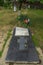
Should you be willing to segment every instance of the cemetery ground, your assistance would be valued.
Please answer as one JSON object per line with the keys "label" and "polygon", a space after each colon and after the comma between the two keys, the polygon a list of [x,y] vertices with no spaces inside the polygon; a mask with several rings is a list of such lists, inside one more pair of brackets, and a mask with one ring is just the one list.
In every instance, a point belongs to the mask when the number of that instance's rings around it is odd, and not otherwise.
{"label": "cemetery ground", "polygon": [[[18,26],[23,27],[27,27],[23,24],[20,23],[23,23],[18,21],[17,23],[16,18],[18,15],[18,11],[14,12],[15,11],[7,9],[3,9],[1,10],[0,11],[0,59],[3,55],[3,53],[7,44],[7,42],[11,35],[12,35],[11,31],[12,31],[14,27]],[[42,50],[43,53],[43,10],[39,10],[38,8],[38,10],[32,9],[21,9],[21,13],[23,14],[27,14],[29,17],[30,18],[30,22],[27,26],[28,29],[29,27],[32,33],[32,37],[35,47],[40,47]]]}

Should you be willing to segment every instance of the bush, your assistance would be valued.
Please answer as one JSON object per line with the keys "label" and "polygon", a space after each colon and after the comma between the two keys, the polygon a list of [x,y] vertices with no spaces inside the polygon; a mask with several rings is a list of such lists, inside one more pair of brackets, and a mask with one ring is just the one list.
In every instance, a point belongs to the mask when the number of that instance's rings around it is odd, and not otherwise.
{"label": "bush", "polygon": [[4,0],[0,0],[0,6],[3,6],[4,2]]}
{"label": "bush", "polygon": [[24,14],[20,14],[22,15],[17,16],[16,21],[17,23],[20,22],[20,25],[24,27],[25,27],[29,26],[23,21],[28,20],[29,16],[28,18],[28,15]]}
{"label": "bush", "polygon": [[24,20],[29,18],[28,15],[23,14],[25,15],[22,14],[20,15],[16,18],[16,20],[21,22],[24,21]]}

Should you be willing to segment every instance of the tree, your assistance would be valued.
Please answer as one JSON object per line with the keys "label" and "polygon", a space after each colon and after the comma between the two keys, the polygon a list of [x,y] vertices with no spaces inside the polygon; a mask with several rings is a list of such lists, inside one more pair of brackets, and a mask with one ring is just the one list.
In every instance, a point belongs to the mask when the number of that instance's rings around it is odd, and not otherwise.
{"label": "tree", "polygon": [[43,3],[43,0],[40,0],[40,3]]}
{"label": "tree", "polygon": [[11,0],[4,0],[4,7],[7,8],[7,7],[10,8],[12,3]]}
{"label": "tree", "polygon": [[18,0],[19,4],[19,10],[21,10],[23,0]]}
{"label": "tree", "polygon": [[0,6],[3,6],[4,2],[4,0],[0,0]]}

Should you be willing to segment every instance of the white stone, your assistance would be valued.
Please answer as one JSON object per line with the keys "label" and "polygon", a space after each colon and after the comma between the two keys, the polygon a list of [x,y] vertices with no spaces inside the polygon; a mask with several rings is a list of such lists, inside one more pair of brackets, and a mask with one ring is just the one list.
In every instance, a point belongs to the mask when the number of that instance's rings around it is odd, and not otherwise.
{"label": "white stone", "polygon": [[30,19],[28,19],[28,22],[30,22]]}
{"label": "white stone", "polygon": [[28,8],[30,8],[30,5],[28,5]]}
{"label": "white stone", "polygon": [[16,27],[15,34],[15,36],[29,36],[29,33],[27,28]]}
{"label": "white stone", "polygon": [[14,7],[14,11],[18,10],[17,9],[15,5]]}

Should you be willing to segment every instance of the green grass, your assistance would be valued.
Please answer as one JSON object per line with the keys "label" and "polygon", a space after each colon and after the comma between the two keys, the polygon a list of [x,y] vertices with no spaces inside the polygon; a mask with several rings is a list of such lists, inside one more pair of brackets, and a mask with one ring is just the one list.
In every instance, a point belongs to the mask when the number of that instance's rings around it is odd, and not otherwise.
{"label": "green grass", "polygon": [[[43,50],[43,10],[39,10],[38,8],[38,10],[32,9],[22,9],[21,12],[23,14],[27,14],[30,19],[30,24],[27,26],[24,24],[22,22],[22,24],[18,21],[17,23],[16,18],[18,16],[18,12],[13,12],[13,10],[9,10],[3,9],[4,10],[0,10],[0,26],[4,26],[8,25],[11,26],[12,24],[13,28],[15,26],[21,26],[25,27],[26,26],[26,27],[30,27],[30,29],[33,33],[34,35],[32,37],[33,41],[35,45],[35,46],[39,46],[42,47]],[[4,46],[5,46],[7,41],[6,41]],[[7,39],[6,38],[6,40],[7,40]],[[1,53],[2,53],[2,52],[1,51]],[[0,53],[0,55],[1,55],[1,54]]]}
{"label": "green grass", "polygon": [[38,40],[35,35],[34,36],[33,34],[32,39],[34,43],[34,45],[38,47],[39,45],[39,44]]}
{"label": "green grass", "polygon": [[2,51],[0,51],[0,58],[2,55]]}
{"label": "green grass", "polygon": [[0,52],[0,57],[1,57],[4,50],[6,44],[11,35],[11,29],[10,29],[7,34],[7,36],[5,40],[3,41],[5,41],[2,49]]}

